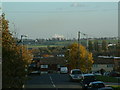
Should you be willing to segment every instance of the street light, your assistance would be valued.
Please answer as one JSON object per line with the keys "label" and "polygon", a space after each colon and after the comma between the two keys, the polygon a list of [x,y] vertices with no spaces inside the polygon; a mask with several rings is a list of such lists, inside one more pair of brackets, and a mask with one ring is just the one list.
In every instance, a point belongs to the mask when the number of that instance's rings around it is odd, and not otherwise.
{"label": "street light", "polygon": [[[84,33],[81,33],[85,36],[86,36],[87,41],[86,44],[86,48],[88,51],[88,35]],[[88,58],[87,61],[86,65],[87,69],[86,70],[88,74]]]}
{"label": "street light", "polygon": [[[20,41],[22,46],[20,50],[21,54],[21,60],[22,58],[22,54],[23,42],[23,37],[27,37],[27,35],[21,35],[21,40]],[[25,70],[27,73],[27,68],[26,70],[27,66],[25,66]],[[26,76],[27,78],[27,75]]]}
{"label": "street light", "polygon": [[27,35],[21,35],[21,43],[23,44],[23,38],[22,40],[23,37],[27,37]]}
{"label": "street light", "polygon": [[80,38],[80,34],[81,32],[79,30],[78,35],[78,60],[76,62],[76,68],[80,68],[79,65],[80,53],[80,44],[79,46]]}

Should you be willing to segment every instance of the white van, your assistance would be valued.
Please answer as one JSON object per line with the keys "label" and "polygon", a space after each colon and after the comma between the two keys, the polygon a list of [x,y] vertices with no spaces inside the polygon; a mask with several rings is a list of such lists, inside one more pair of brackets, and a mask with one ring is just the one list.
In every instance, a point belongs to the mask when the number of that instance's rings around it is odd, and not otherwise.
{"label": "white van", "polygon": [[68,73],[68,68],[66,67],[60,67],[60,73]]}

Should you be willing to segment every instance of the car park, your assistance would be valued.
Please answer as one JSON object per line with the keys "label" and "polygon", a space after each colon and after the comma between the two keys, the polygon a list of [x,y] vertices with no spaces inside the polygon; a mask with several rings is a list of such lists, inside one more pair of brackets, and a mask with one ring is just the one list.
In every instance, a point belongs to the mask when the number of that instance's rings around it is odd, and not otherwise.
{"label": "car park", "polygon": [[70,72],[69,77],[70,75],[70,81],[81,81],[82,77],[82,73],[80,69],[72,69]]}

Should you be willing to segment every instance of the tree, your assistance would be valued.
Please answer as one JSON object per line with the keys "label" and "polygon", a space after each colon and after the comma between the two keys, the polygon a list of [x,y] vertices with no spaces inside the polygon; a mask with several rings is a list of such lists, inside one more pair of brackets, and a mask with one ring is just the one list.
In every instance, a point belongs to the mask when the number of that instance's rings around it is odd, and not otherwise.
{"label": "tree", "polygon": [[117,45],[116,43],[116,56],[119,57],[120,57],[120,44],[119,41]]}
{"label": "tree", "polygon": [[28,51],[27,51],[25,46],[17,45],[16,44],[15,40],[11,33],[9,31],[9,23],[5,18],[5,14],[2,14],[2,20],[1,18],[2,26],[2,79],[3,77],[2,82],[3,80],[2,84],[3,86],[1,87],[6,88],[22,88],[22,86],[26,79],[25,74],[26,76],[27,72],[25,70],[30,62],[32,58],[31,53]]}
{"label": "tree", "polygon": [[68,67],[71,69],[75,69],[78,64],[78,68],[82,70],[81,71],[85,72],[89,70],[91,70],[92,65],[93,61],[92,53],[88,52],[84,46],[80,45],[79,46],[80,47],[78,51],[78,45],[77,43],[74,43],[69,46],[68,47],[68,51],[67,49],[66,55],[65,55],[68,62],[66,63],[68,63]]}
{"label": "tree", "polygon": [[88,44],[88,49],[91,53],[93,50],[93,45],[92,41],[89,41]]}
{"label": "tree", "polygon": [[99,51],[99,47],[97,39],[94,43],[94,50],[98,52]]}
{"label": "tree", "polygon": [[104,39],[102,42],[102,50],[106,52],[108,48],[108,45],[106,41]]}

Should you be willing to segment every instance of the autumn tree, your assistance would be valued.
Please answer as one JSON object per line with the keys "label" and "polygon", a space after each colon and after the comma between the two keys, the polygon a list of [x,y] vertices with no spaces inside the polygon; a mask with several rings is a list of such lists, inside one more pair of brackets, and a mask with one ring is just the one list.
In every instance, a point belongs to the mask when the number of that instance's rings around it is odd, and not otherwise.
{"label": "autumn tree", "polygon": [[[67,61],[68,66],[71,70],[72,69],[78,68],[82,70],[80,71],[87,72],[85,71],[90,71],[93,63],[93,60],[92,53],[88,52],[84,46],[81,45],[80,44],[78,49],[78,44],[77,43],[73,43],[75,44],[70,44],[72,45],[68,46],[68,50],[66,52],[66,56],[65,54]],[[79,67],[76,67],[77,66]]]}
{"label": "autumn tree", "polygon": [[14,37],[12,35],[9,30],[9,23],[5,18],[5,14],[2,14],[1,23],[2,21],[2,79],[3,77],[2,82],[3,88],[22,88],[22,86],[24,83],[26,79],[26,76],[27,72],[25,70],[30,62],[32,58],[31,54],[28,50],[27,52],[27,48],[25,46],[17,45],[16,44]]}

